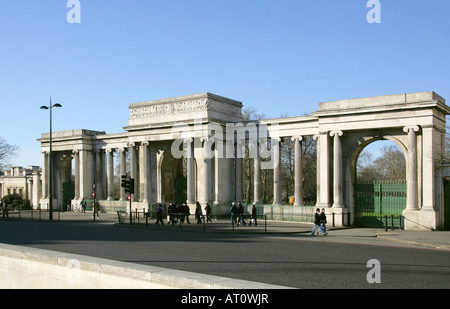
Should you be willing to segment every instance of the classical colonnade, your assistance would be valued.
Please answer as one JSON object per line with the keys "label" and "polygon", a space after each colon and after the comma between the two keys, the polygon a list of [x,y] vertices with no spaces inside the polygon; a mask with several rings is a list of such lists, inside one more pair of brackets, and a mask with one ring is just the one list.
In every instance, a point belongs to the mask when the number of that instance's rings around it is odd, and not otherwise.
{"label": "classical colonnade", "polygon": [[[62,198],[62,183],[75,176],[75,200],[90,198],[95,184],[96,197],[111,205],[128,199],[122,189],[120,195],[120,201],[114,201],[114,151],[119,153],[120,176],[128,171],[130,176],[135,179],[135,195],[131,198],[138,203],[169,202],[173,195],[174,181],[183,173],[187,180],[186,200],[190,205],[198,201],[219,206],[242,200],[242,158],[237,150],[239,142],[236,138],[240,136],[255,143],[259,149],[253,153],[254,175],[254,203],[261,204],[261,169],[273,169],[274,189],[274,205],[280,205],[282,199],[281,176],[281,144],[284,139],[292,139],[295,147],[295,207],[303,207],[302,141],[305,136],[313,136],[317,143],[317,206],[332,209],[334,213],[354,213],[354,185],[356,178],[356,164],[358,156],[367,145],[377,140],[390,140],[397,144],[405,155],[407,170],[407,202],[405,206],[405,215],[417,224],[441,225],[443,209],[442,184],[438,167],[443,148],[443,140],[445,129],[445,118],[450,112],[443,99],[432,91],[320,103],[318,111],[309,116],[292,117],[260,120],[256,122],[244,122],[241,116],[242,103],[209,93],[131,104],[129,121],[124,133],[114,134],[85,130],[57,132],[53,133],[54,166],[55,198]],[[42,202],[48,199],[48,178],[49,141],[48,134],[43,134],[41,140],[43,157]],[[272,145],[266,149],[270,155],[258,150],[269,140]],[[70,163],[73,158],[75,175],[71,175]],[[230,133],[234,149],[229,150]],[[250,134],[255,128],[259,133],[255,135]],[[181,167],[179,159],[185,160]],[[266,163],[269,157],[272,165]]]}

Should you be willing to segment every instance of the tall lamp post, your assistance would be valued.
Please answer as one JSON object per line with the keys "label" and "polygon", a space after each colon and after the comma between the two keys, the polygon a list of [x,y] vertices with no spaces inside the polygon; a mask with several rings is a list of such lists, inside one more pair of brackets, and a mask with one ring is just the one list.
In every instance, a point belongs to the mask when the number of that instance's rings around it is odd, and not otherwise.
{"label": "tall lamp post", "polygon": [[52,215],[53,207],[53,168],[52,141],[52,109],[55,107],[62,107],[62,105],[57,103],[53,104],[52,103],[51,96],[50,99],[50,105],[48,106],[41,106],[40,109],[49,110],[50,110],[50,138],[49,142],[50,144],[49,165],[49,175],[50,173],[49,182],[49,220],[53,220],[53,213]]}

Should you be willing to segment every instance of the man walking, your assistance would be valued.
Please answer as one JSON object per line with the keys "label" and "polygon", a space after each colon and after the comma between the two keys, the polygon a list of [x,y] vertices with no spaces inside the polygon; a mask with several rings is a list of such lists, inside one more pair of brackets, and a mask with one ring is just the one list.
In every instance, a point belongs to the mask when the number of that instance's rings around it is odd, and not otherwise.
{"label": "man walking", "polygon": [[325,208],[322,208],[321,212],[319,216],[320,226],[320,230],[324,236],[327,236],[326,227],[327,220],[326,219]]}
{"label": "man walking", "polygon": [[312,234],[310,235],[314,236],[316,228],[319,228],[320,224],[320,209],[318,208],[316,208],[316,211],[314,215],[314,226],[313,224]]}

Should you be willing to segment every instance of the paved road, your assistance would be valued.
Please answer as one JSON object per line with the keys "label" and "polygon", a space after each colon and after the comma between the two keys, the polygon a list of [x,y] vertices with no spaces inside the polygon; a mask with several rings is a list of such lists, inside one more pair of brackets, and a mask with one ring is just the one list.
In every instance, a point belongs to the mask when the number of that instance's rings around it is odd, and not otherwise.
{"label": "paved road", "polygon": [[[299,288],[446,288],[450,288],[450,251],[403,246],[377,240],[367,235],[359,237],[338,237],[332,235],[314,238],[306,234],[290,235],[254,235],[188,232],[168,229],[152,230],[113,226],[109,223],[64,223],[14,222],[0,221],[0,242],[4,243],[111,259],[175,269]],[[381,284],[368,284],[366,277],[369,270],[366,263],[373,258],[381,262]]]}

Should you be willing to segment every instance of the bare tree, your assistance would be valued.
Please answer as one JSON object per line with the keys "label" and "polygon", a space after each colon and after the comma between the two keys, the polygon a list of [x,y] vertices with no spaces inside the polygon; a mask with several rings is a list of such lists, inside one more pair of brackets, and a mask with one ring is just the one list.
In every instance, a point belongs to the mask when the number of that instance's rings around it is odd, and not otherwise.
{"label": "bare tree", "polygon": [[18,146],[9,144],[8,143],[4,138],[0,137],[0,171],[2,171],[7,167],[10,165],[9,160],[12,157],[16,155],[19,148]]}
{"label": "bare tree", "polygon": [[381,149],[382,155],[374,160],[373,161],[371,152],[363,151],[360,155],[357,166],[358,176],[358,180],[370,181],[371,180],[396,180],[405,179],[406,175],[406,163],[404,155],[398,147],[393,145],[385,146]]}

